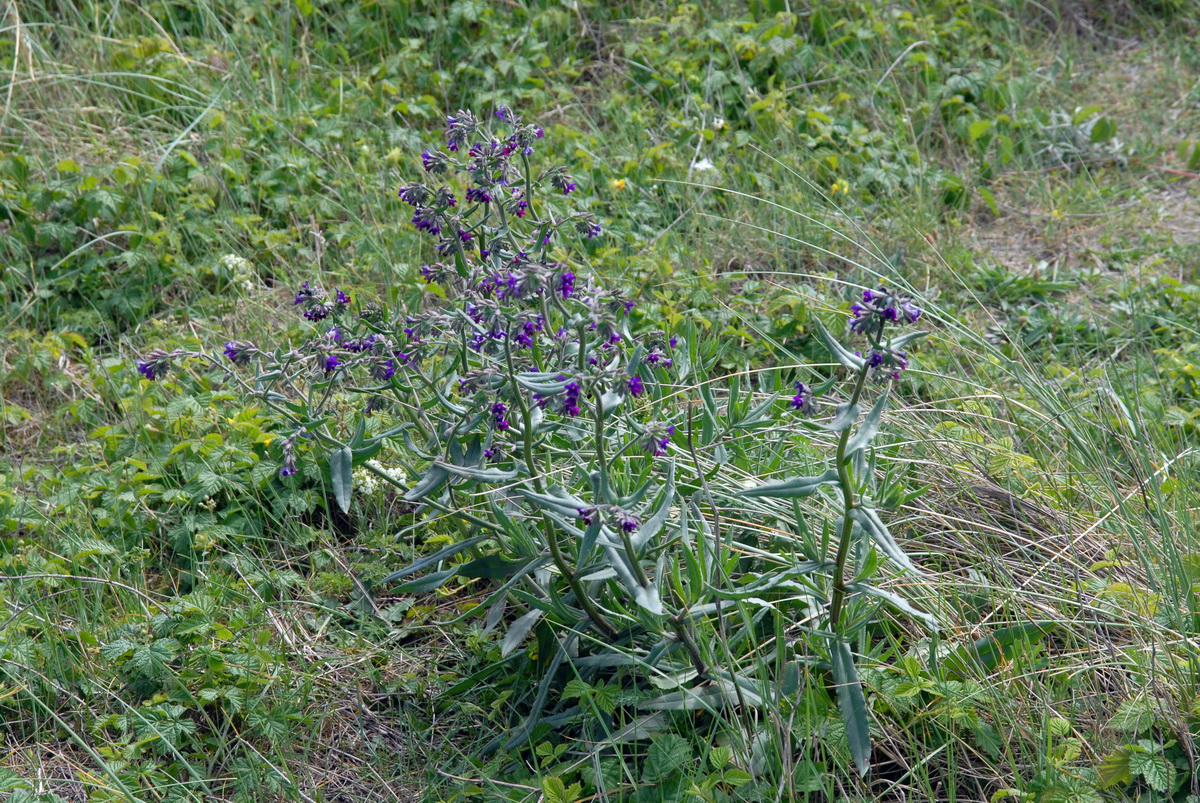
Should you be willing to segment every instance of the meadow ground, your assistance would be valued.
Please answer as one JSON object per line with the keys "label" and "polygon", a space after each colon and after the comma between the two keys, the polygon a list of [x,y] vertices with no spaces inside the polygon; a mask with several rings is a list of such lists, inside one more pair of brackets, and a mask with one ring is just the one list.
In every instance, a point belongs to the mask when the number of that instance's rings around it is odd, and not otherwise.
{"label": "meadow ground", "polygon": [[[843,0],[665,3],[532,0],[192,0],[33,0],[0,3],[0,791],[7,801],[810,800],[1199,801],[1200,547],[1200,7],[1192,0]],[[548,562],[540,542],[466,478],[442,497],[412,498],[431,462],[418,437],[381,437],[372,474],[355,452],[353,498],[320,440],[296,442],[297,474],[279,475],[294,421],[219,366],[228,340],[281,350],[310,341],[313,329],[291,302],[304,281],[414,315],[444,299],[453,281],[427,284],[419,268],[438,258],[396,190],[422,176],[422,149],[442,146],[446,114],[507,106],[544,128],[537,157],[569,167],[579,204],[604,230],[552,255],[636,302],[631,327],[679,335],[691,372],[654,384],[661,415],[677,414],[669,484],[659,508],[673,531],[713,527],[731,552],[719,575],[663,591],[669,607],[703,591],[717,601],[693,620],[629,609],[630,636],[572,646],[554,601],[538,626],[511,630],[564,574],[528,572],[525,596],[491,607],[517,556]],[[837,551],[838,499],[832,492],[787,504],[738,502],[760,479],[800,473],[845,450],[787,406],[794,380],[824,388],[829,406],[848,395],[819,330],[845,331],[853,300],[881,282],[911,292],[928,334],[891,390],[891,408],[860,478],[919,574],[898,572],[863,539],[855,571],[882,577],[878,609],[859,600],[847,649],[862,697],[854,703],[816,611],[837,583],[782,576],[806,556]],[[313,430],[352,419],[353,388],[314,380],[291,399],[324,405]],[[682,577],[694,556],[683,535],[645,555],[653,578]],[[148,382],[135,365],[153,349],[210,352],[218,361],[179,360],[165,378]],[[446,575],[388,578],[395,570],[478,537],[480,526],[503,533],[428,565]],[[542,457],[582,494],[590,479],[556,446]],[[629,459],[622,483],[660,474]],[[497,621],[467,616],[486,600]],[[449,400],[414,395],[426,413]]]}

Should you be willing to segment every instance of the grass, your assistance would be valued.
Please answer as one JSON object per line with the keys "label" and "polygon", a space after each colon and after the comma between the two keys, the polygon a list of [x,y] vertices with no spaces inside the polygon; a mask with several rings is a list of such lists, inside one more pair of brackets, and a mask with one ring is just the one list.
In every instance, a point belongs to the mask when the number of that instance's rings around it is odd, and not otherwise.
{"label": "grass", "polygon": [[[42,2],[7,5],[0,29],[0,216],[3,320],[0,365],[0,701],[4,716],[0,790],[19,800],[575,800],[608,790],[608,799],[765,799],[944,800],[1183,800],[1196,793],[1195,752],[1198,383],[1200,63],[1191,4],[1080,3],[822,2],[792,12],[777,4],[304,2]],[[131,362],[150,347],[219,349],[230,336],[262,343],[299,339],[288,288],[312,278],[416,309],[425,293],[416,268],[429,258],[393,195],[450,110],[508,102],[546,126],[549,155],[570,163],[609,234],[580,261],[627,284],[647,317],[695,327],[713,353],[716,400],[726,406],[731,376],[764,400],[773,382],[826,370],[814,327],[845,312],[845,288],[900,281],[924,300],[934,332],[901,385],[876,468],[916,495],[891,511],[892,529],[929,578],[890,585],[944,624],[937,637],[895,616],[862,639],[877,756],[873,776],[857,781],[821,674],[801,674],[786,703],[734,714],[741,730],[708,713],[673,725],[672,735],[620,744],[600,760],[572,737],[540,732],[527,747],[484,757],[482,745],[519,722],[539,665],[534,641],[468,695],[443,693],[497,662],[500,634],[449,622],[487,594],[487,581],[467,581],[432,594],[396,595],[380,578],[457,535],[444,521],[418,528],[408,507],[387,489],[362,498],[352,518],[335,513],[318,473],[286,488],[276,483],[278,423],[211,373],[192,367],[164,386],[140,384]],[[730,441],[743,478],[785,471],[823,445],[786,435]],[[802,537],[767,516],[730,525],[750,544]],[[752,637],[802,643],[796,622],[776,622]],[[228,252],[250,260],[250,272],[235,277],[217,263]],[[703,646],[719,666],[739,659],[719,640]],[[765,687],[780,680],[766,663],[746,668]],[[772,780],[738,787],[732,769]],[[379,459],[408,465],[402,448]],[[580,699],[605,703],[595,684]]]}

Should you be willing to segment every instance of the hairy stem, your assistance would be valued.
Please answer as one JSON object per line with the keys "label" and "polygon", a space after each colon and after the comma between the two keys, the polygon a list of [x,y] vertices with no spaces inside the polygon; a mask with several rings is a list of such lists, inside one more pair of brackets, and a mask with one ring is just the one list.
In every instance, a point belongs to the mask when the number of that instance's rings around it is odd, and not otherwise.
{"label": "hairy stem", "polygon": [[[857,506],[850,463],[846,456],[846,450],[850,435],[851,427],[847,427],[840,435],[835,459],[842,495],[843,518],[838,550],[835,562],[833,587],[830,605],[830,630],[836,633],[838,628],[846,594],[845,565],[849,555],[849,549],[853,527],[852,510]],[[869,369],[865,362],[858,375],[851,397],[848,403],[852,405],[856,404],[862,392]]]}

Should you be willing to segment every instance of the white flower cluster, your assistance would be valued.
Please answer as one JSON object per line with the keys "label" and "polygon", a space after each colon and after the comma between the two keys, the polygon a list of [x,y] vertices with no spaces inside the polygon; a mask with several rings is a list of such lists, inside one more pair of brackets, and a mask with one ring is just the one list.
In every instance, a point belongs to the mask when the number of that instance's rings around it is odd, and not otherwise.
{"label": "white flower cluster", "polygon": [[225,273],[235,285],[244,291],[251,291],[256,285],[257,275],[251,262],[242,256],[233,253],[222,256],[218,261],[218,275]]}
{"label": "white flower cluster", "polygon": [[[366,495],[373,495],[381,490],[392,488],[398,490],[394,486],[382,481],[372,472],[363,467],[354,471],[354,486],[362,493]],[[368,465],[386,475],[401,485],[407,485],[409,481],[406,472],[401,468],[385,468],[375,461],[368,461]]]}

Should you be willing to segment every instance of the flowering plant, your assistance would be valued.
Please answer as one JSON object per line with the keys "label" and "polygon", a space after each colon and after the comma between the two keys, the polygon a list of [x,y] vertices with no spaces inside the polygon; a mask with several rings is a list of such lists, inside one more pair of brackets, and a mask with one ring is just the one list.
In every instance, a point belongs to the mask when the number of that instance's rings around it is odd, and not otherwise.
{"label": "flowering plant", "polygon": [[[804,631],[826,644],[856,759],[865,772],[867,757],[866,711],[849,643],[871,615],[859,602],[873,597],[915,614],[908,603],[871,583],[874,568],[846,582],[851,543],[882,552],[904,571],[915,571],[873,509],[867,455],[888,396],[884,391],[854,432],[868,375],[887,383],[908,365],[904,347],[920,333],[889,337],[891,325],[917,321],[921,311],[898,291],[867,290],[852,309],[851,333],[867,338],[867,356],[850,352],[822,328],[826,346],[853,377],[853,390],[828,423],[818,423],[820,389],[796,381],[790,405],[781,404],[779,389],[751,406],[733,377],[722,413],[708,382],[688,392],[678,385],[706,361],[690,330],[672,333],[653,326],[628,298],[581,270],[571,256],[572,243],[602,234],[596,218],[578,208],[579,184],[562,166],[535,172],[530,160],[545,133],[502,106],[487,122],[464,110],[447,118],[445,148],[421,154],[424,176],[398,190],[437,257],[420,269],[430,291],[420,309],[391,311],[346,292],[305,282],[292,301],[313,329],[300,347],[270,352],[239,340],[226,343],[223,356],[236,377],[291,429],[281,445],[281,476],[300,471],[302,443],[323,451],[336,505],[349,512],[357,476],[398,487],[427,523],[443,516],[460,524],[459,540],[384,578],[401,592],[430,592],[457,577],[493,579],[498,585],[467,616],[482,616],[485,632],[509,620],[499,651],[506,661],[534,628],[547,625],[555,646],[529,703],[529,719],[506,742],[521,744],[544,715],[559,664],[569,659],[586,679],[619,668],[677,690],[641,702],[638,721],[648,722],[670,710],[768,704],[783,692],[766,690],[745,671],[746,662],[762,661],[755,632],[764,609],[811,623]],[[797,417],[806,428],[838,436],[833,464],[822,474],[744,487],[722,480],[727,446],[741,433],[778,428],[778,416]],[[826,542],[775,556],[758,547],[752,530],[722,522],[721,507],[742,506],[741,522],[791,515],[791,499],[837,490],[839,538],[831,561]],[[157,379],[188,353],[157,351],[137,364],[145,379]],[[385,447],[402,443],[411,483],[375,461]],[[562,698],[549,719],[562,724],[587,718]],[[791,639],[780,650],[807,652],[806,641]],[[612,720],[592,724],[610,733]],[[349,420],[342,413],[356,396]]]}

